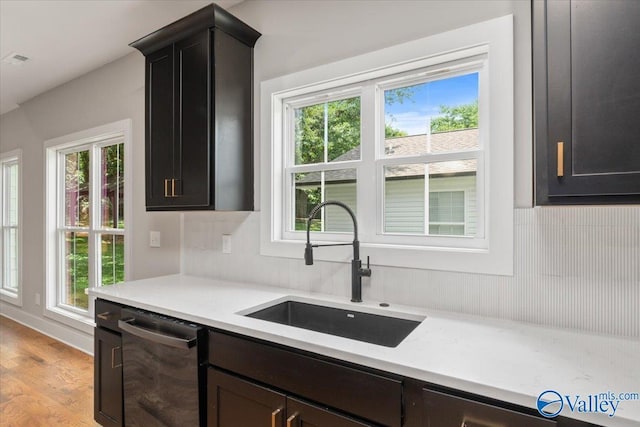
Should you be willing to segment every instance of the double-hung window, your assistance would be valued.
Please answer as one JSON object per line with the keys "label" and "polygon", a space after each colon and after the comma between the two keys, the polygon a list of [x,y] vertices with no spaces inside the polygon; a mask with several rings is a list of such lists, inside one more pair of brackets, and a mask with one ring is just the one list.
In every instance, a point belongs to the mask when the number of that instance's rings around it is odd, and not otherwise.
{"label": "double-hung window", "polygon": [[[501,274],[512,274],[513,183],[513,89],[512,18],[508,16],[336,63],[268,81],[262,84],[263,119],[262,128],[263,141],[270,141],[263,157],[263,179],[269,183],[264,186],[261,252],[268,255],[300,257],[299,242],[306,239],[307,216],[315,205],[333,199],[345,203],[356,213],[362,246],[375,264]],[[313,240],[338,242],[351,240],[352,221],[345,211],[334,205],[323,208],[310,225]],[[344,260],[348,249],[317,253],[319,259]]]}
{"label": "double-hung window", "polygon": [[3,300],[17,305],[21,304],[21,285],[20,226],[20,169],[21,153],[18,149],[7,153],[0,154],[0,279],[0,295]]}
{"label": "double-hung window", "polygon": [[88,294],[88,288],[111,285],[126,279],[128,245],[127,238],[130,191],[128,167],[128,121],[114,124],[48,142],[46,150],[47,166],[47,282],[47,312],[77,320],[89,322],[93,314],[93,304]]}

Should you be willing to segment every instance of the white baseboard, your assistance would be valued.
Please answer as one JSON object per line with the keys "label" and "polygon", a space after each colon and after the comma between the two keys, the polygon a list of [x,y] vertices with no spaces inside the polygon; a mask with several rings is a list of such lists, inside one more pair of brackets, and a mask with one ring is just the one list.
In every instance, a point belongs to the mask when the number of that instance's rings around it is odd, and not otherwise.
{"label": "white baseboard", "polygon": [[0,302],[0,315],[4,316],[21,324],[37,331],[54,339],[62,342],[85,353],[93,356],[94,348],[94,341],[93,334],[87,334],[69,327],[60,324],[50,319],[39,317],[6,303]]}

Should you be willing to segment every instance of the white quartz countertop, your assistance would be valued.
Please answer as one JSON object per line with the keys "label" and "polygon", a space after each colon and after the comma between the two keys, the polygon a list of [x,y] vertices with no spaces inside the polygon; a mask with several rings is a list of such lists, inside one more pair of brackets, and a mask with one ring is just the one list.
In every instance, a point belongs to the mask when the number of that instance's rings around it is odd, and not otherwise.
{"label": "white quartz countertop", "polygon": [[[640,341],[615,338],[519,323],[425,310],[414,307],[392,305],[387,308],[381,308],[375,300],[352,304],[346,298],[295,291],[290,289],[239,283],[181,275],[174,275],[129,282],[91,290],[90,295],[233,332],[309,351],[412,378],[536,409],[537,396],[545,390],[554,390],[574,402],[578,399],[588,401],[588,396],[603,393],[640,393]],[[251,318],[242,315],[290,298],[308,302],[410,318],[427,317],[398,347],[390,348]],[[575,405],[573,412],[566,403],[560,415],[606,426],[640,426],[640,400],[620,401],[613,417],[610,405],[601,406],[607,413],[578,412],[579,408],[589,410],[588,406]]]}

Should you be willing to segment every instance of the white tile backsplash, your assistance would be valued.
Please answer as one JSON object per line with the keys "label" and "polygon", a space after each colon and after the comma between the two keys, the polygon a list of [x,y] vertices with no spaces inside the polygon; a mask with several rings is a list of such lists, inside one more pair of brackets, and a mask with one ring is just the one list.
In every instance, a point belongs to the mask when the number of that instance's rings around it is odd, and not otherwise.
{"label": "white tile backsplash", "polygon": [[[551,207],[515,210],[514,276],[498,276],[376,266],[372,259],[373,277],[363,280],[363,298],[429,308],[635,338],[640,338],[640,206],[614,207]],[[258,283],[340,296],[350,297],[350,264],[317,262],[314,266],[305,266],[301,249],[300,259],[269,257],[259,255],[259,213],[237,213],[199,212],[184,214],[183,273],[199,276]],[[232,254],[222,254],[222,234],[232,234]],[[366,259],[366,248],[362,248],[362,256]]]}

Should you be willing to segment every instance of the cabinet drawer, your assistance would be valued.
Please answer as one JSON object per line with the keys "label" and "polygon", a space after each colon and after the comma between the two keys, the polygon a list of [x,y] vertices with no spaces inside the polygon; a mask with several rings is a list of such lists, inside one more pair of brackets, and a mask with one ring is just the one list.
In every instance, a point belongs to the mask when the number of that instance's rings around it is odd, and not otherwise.
{"label": "cabinet drawer", "polygon": [[348,367],[266,344],[217,332],[210,332],[209,343],[209,362],[214,365],[296,395],[377,423],[393,427],[401,426],[402,408],[402,381]]}
{"label": "cabinet drawer", "polygon": [[423,402],[425,410],[425,426],[450,427],[458,427],[462,426],[471,427],[555,427],[557,422],[550,420],[536,417],[490,405],[426,389],[423,389]]}
{"label": "cabinet drawer", "polygon": [[121,316],[121,311],[122,305],[101,299],[97,299],[95,303],[95,321],[97,326],[120,332],[118,325],[118,321]]}

